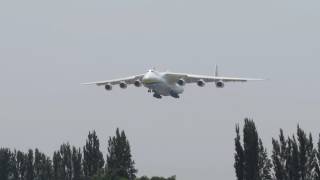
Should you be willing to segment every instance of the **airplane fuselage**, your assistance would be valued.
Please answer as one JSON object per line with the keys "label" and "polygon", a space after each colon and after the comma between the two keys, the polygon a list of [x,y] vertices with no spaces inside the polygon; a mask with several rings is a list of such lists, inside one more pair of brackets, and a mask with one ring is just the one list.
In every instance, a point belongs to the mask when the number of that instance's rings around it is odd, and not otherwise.
{"label": "airplane fuselage", "polygon": [[159,97],[162,96],[168,96],[179,97],[178,95],[184,92],[184,88],[176,83],[177,82],[172,83],[168,77],[166,77],[164,73],[163,73],[158,72],[151,70],[147,72],[142,79],[142,82],[144,86],[150,90],[150,92],[154,92],[156,96],[159,95]]}

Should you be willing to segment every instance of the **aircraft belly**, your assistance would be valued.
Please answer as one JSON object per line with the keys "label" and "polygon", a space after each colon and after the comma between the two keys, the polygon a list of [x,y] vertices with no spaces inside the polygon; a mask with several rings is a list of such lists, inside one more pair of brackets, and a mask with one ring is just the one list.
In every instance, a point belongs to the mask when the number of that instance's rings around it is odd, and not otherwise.
{"label": "aircraft belly", "polygon": [[145,86],[150,89],[154,90],[156,92],[161,95],[166,96],[170,95],[170,92],[172,89],[164,83],[155,83],[151,84],[146,84]]}
{"label": "aircraft belly", "polygon": [[159,82],[160,83],[145,84],[146,87],[153,90],[159,94],[164,96],[168,96],[170,95],[172,91],[178,94],[181,94],[183,92],[183,88],[181,87],[170,85],[169,85],[165,83]]}

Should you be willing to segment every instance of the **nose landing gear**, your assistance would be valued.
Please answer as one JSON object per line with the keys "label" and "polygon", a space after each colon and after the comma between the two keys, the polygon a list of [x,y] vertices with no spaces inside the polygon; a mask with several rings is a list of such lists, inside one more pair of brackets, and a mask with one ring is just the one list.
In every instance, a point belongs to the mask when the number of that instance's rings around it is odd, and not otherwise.
{"label": "nose landing gear", "polygon": [[148,93],[155,93],[155,91],[151,89],[148,89]]}

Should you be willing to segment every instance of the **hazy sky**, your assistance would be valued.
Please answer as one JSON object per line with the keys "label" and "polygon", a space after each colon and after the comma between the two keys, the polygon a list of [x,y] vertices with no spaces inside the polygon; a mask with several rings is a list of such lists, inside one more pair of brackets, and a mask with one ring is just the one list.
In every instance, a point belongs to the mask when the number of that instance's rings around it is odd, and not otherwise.
{"label": "hazy sky", "polygon": [[[271,137],[277,137],[280,126],[288,133],[294,133],[298,122],[304,129],[312,131],[316,137],[319,132],[320,90],[320,1],[276,0],[261,1],[253,0],[156,0],[106,0],[68,0],[42,1],[44,0],[10,1],[1,0],[0,6],[0,146],[25,150],[37,147],[50,154],[65,141],[77,146],[83,146],[89,130],[96,130],[102,142],[102,149],[105,153],[107,137],[114,134],[116,127],[124,129],[131,143],[133,156],[140,174],[168,176],[176,174],[179,180],[193,180],[199,177],[206,179],[235,179],[233,166],[234,140],[234,128],[236,123],[242,123],[245,117],[253,118],[267,147],[271,150]],[[159,100],[154,98],[143,88],[129,87],[126,91],[115,87],[113,92],[107,92],[101,87],[79,85],[83,82],[109,79],[142,73],[152,67],[163,70],[213,75],[215,64],[220,64],[221,75],[260,78],[269,78],[269,81],[243,84],[227,84],[225,89],[216,89],[212,83],[202,89],[190,84],[180,99],[166,98]]]}

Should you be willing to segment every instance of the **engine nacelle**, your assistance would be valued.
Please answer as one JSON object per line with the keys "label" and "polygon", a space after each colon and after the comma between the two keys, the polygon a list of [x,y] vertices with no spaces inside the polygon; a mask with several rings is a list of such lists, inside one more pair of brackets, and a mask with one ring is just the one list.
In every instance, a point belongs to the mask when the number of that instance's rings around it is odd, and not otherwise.
{"label": "engine nacelle", "polygon": [[134,83],[135,87],[141,87],[142,86],[142,82],[140,80],[136,80]]}
{"label": "engine nacelle", "polygon": [[127,88],[127,83],[123,82],[120,83],[120,88],[125,89]]}
{"label": "engine nacelle", "polygon": [[219,88],[223,88],[225,86],[223,81],[217,81],[216,83],[216,87]]}
{"label": "engine nacelle", "polygon": [[111,84],[107,84],[106,83],[105,88],[107,91],[111,91],[112,89],[112,85]]}
{"label": "engine nacelle", "polygon": [[198,86],[200,87],[204,87],[206,83],[205,82],[204,80],[199,80],[197,83]]}
{"label": "engine nacelle", "polygon": [[186,84],[185,80],[183,79],[179,79],[177,82],[178,85],[183,86]]}

